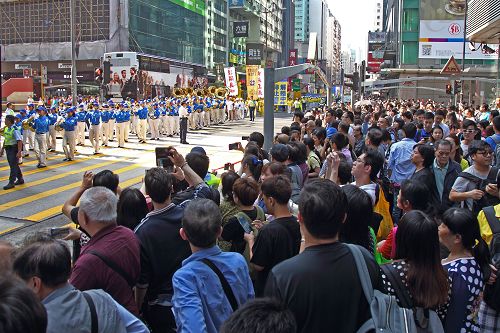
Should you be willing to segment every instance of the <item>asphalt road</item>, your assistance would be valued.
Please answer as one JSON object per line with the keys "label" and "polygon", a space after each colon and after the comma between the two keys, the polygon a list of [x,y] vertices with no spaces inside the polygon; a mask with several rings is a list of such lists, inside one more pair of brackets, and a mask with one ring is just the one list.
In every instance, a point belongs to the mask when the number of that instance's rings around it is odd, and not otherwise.
{"label": "asphalt road", "polygon": [[[49,228],[67,225],[71,222],[61,212],[62,205],[80,184],[84,171],[89,170],[96,172],[108,169],[118,174],[120,178],[120,187],[140,186],[145,170],[155,165],[154,151],[156,147],[173,146],[185,155],[195,146],[203,146],[210,158],[210,170],[221,168],[228,162],[241,162],[242,152],[228,150],[228,144],[241,141],[241,136],[246,136],[255,131],[263,131],[263,118],[258,118],[253,123],[246,119],[188,133],[187,140],[190,145],[179,145],[179,137],[163,138],[159,141],[149,141],[145,144],[139,144],[135,135],[130,135],[126,148],[116,148],[117,142],[110,142],[110,148],[101,148],[102,155],[93,155],[93,150],[88,139],[85,147],[77,147],[78,152],[74,161],[62,162],[64,156],[61,145],[62,139],[57,140],[57,151],[48,153],[47,169],[36,169],[37,161],[34,152],[30,152],[30,156],[25,158],[21,167],[26,183],[9,190],[0,190],[0,240],[4,240],[16,245],[20,244],[26,235],[38,231],[46,232]],[[4,156],[0,160],[0,183],[2,187],[8,182],[9,168],[6,160]],[[291,123],[291,115],[280,113],[275,116],[275,128],[278,132],[282,127]]]}

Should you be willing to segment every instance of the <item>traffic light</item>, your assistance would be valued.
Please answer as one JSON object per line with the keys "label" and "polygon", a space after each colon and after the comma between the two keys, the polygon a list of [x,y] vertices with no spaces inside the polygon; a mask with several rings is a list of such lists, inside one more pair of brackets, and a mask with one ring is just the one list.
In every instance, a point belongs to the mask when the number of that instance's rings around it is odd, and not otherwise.
{"label": "traffic light", "polygon": [[109,61],[104,61],[103,64],[103,84],[108,84],[110,81],[111,77],[111,65]]}
{"label": "traffic light", "polygon": [[462,82],[459,80],[455,80],[454,83],[454,93],[456,94],[460,94],[462,86]]}
{"label": "traffic light", "polygon": [[447,84],[446,87],[446,94],[448,95],[452,95],[452,88],[451,84]]}
{"label": "traffic light", "polygon": [[359,89],[359,72],[355,71],[357,72],[355,72],[351,74],[344,74],[344,77],[351,80],[351,82],[345,82],[344,80],[344,86],[348,87],[353,91],[358,91]]}

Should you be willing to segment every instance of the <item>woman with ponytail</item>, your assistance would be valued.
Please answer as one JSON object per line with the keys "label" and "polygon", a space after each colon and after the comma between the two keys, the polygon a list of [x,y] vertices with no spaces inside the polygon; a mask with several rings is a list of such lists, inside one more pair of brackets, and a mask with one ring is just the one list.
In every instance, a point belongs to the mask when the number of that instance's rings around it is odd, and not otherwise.
{"label": "woman with ponytail", "polygon": [[488,248],[481,236],[477,219],[470,210],[458,208],[450,208],[443,215],[441,224],[439,228],[439,240],[450,252],[449,256],[441,262],[447,271],[451,282],[451,297],[447,311],[443,321],[445,332],[480,332],[477,315],[483,289],[486,281],[489,276],[489,264],[490,260]]}
{"label": "woman with ponytail", "polygon": [[260,179],[260,177],[263,165],[263,161],[261,160],[256,156],[252,154],[247,154],[243,159],[241,163],[242,163],[242,176],[243,178],[247,177],[250,178],[256,182]]}

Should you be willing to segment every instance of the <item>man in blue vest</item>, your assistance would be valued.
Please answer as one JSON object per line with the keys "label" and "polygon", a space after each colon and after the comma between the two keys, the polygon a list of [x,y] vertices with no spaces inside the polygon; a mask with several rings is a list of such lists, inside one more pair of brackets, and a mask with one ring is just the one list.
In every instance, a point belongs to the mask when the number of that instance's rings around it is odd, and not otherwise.
{"label": "man in blue vest", "polygon": [[16,185],[24,184],[23,178],[18,162],[21,157],[23,144],[22,141],[22,137],[19,130],[14,125],[15,116],[10,115],[5,116],[5,122],[6,126],[3,133],[4,139],[3,145],[0,151],[0,156],[3,156],[5,150],[10,170],[9,183],[3,187],[4,191],[12,188]]}

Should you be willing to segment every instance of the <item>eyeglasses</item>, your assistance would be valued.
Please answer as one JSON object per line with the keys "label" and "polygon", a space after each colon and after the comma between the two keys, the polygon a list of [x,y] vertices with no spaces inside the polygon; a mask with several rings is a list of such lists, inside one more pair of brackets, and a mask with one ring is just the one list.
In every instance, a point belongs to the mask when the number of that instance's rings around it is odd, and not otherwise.
{"label": "eyeglasses", "polygon": [[358,164],[359,163],[366,163],[364,161],[358,158],[359,159],[357,159],[354,161]]}
{"label": "eyeglasses", "polygon": [[473,133],[477,130],[471,129],[466,129],[468,130],[463,130],[463,133]]}
{"label": "eyeglasses", "polygon": [[483,152],[478,151],[478,152],[475,153],[478,154],[485,156],[493,155],[493,151],[481,151]]}

